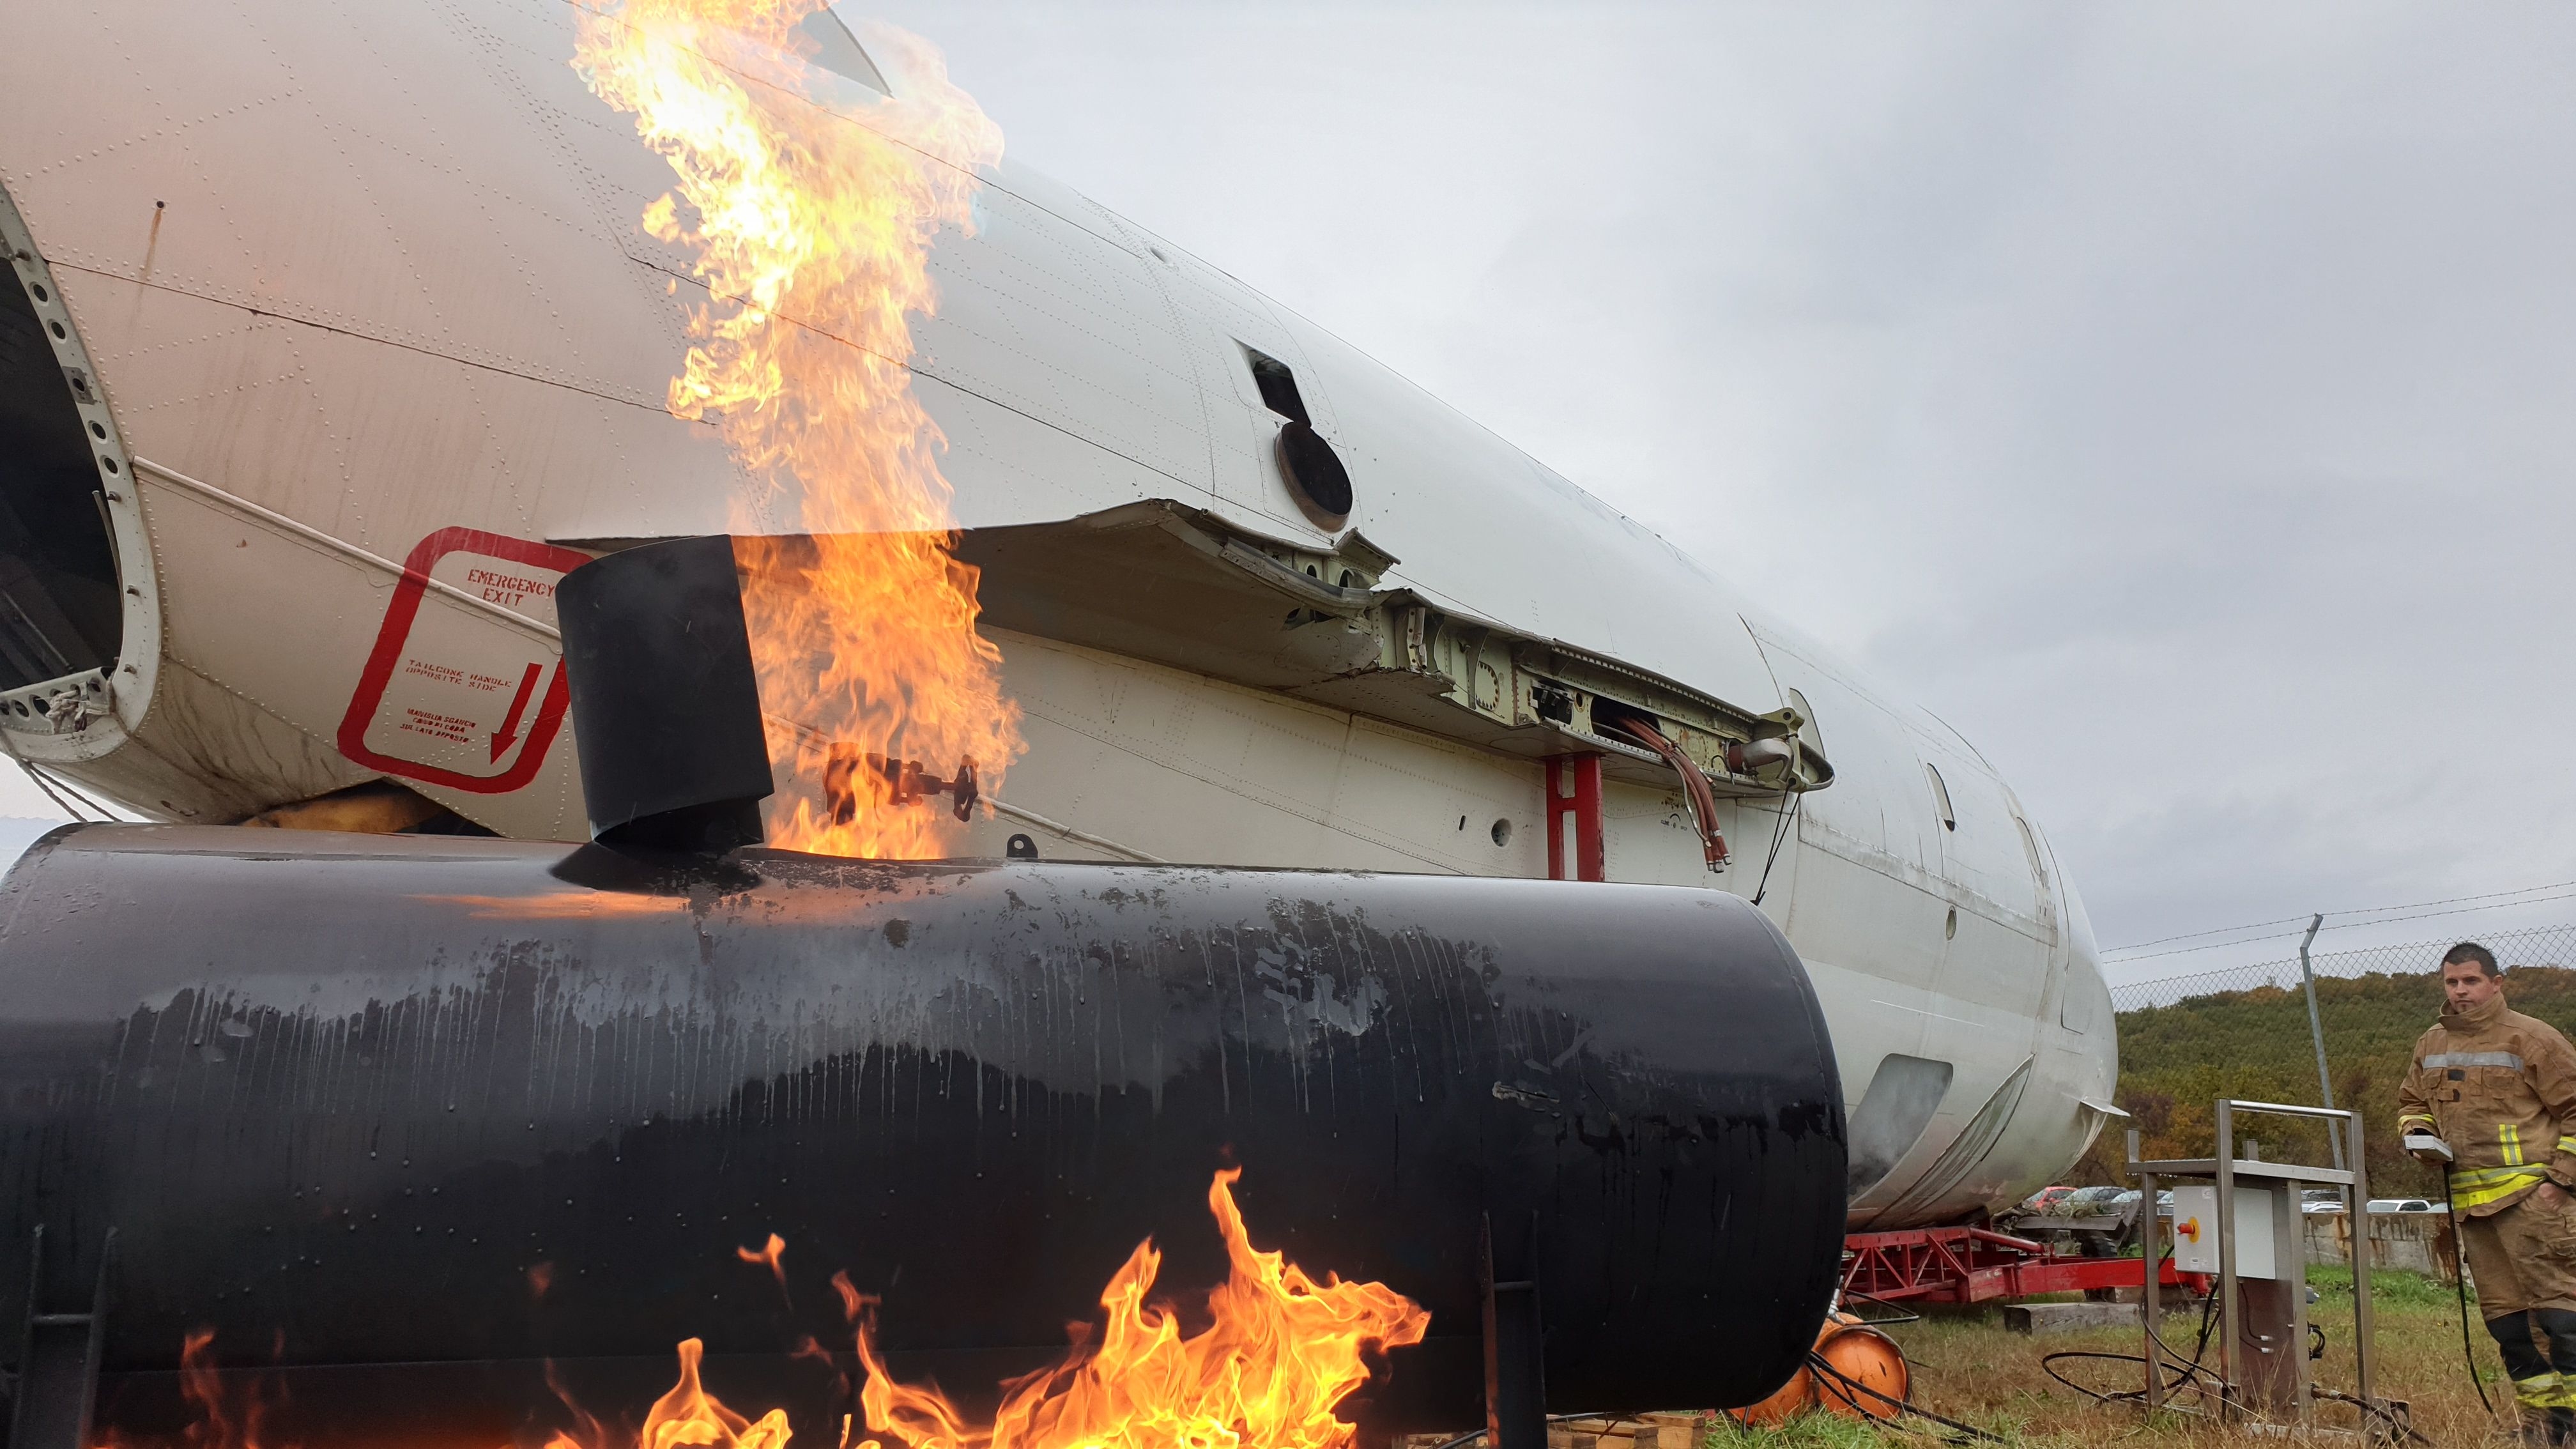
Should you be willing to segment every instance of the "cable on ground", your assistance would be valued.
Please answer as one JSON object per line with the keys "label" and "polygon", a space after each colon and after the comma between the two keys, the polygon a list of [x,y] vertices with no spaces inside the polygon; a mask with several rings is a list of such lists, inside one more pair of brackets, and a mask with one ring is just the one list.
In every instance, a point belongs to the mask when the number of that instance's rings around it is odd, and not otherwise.
{"label": "cable on ground", "polygon": [[1999,1444],[2010,1443],[2007,1439],[1972,1425],[1934,1413],[1907,1400],[1893,1397],[1847,1376],[1812,1349],[1808,1355],[1808,1369],[1822,1376],[1819,1383],[1826,1383],[1842,1400],[1865,1418],[1877,1419],[1883,1416],[1870,1414],[1850,1395],[1853,1390],[1870,1396],[1900,1413],[1917,1417],[1977,1441]]}
{"label": "cable on ground", "polygon": [[2442,1165],[2445,1181],[2444,1208],[2452,1232],[2455,1258],[2454,1276],[2459,1308],[2464,1361],[2474,1389],[2491,1419],[2495,1417],[2494,1405],[2488,1398],[2476,1363],[2469,1325],[2469,1308],[2466,1295],[2467,1274],[2465,1268],[2464,1241],[2452,1195],[2452,1178],[2456,1164],[2447,1162]]}
{"label": "cable on ground", "polygon": [[[1552,1424],[1596,1419],[1608,1425],[1643,1422],[1631,1416],[1609,1415],[1594,1413],[1569,1413],[1545,1416],[1544,1422]],[[1444,1441],[1433,1449],[1457,1449],[1485,1438],[1488,1432],[1486,1428],[1478,1428]]]}
{"label": "cable on ground", "polygon": [[[2171,1412],[2206,1417],[2206,1410],[2171,1405],[2169,1396],[2186,1387],[2196,1390],[2206,1400],[2215,1389],[2221,1407],[2243,1410],[2248,1407],[2232,1399],[2219,1377],[2202,1362],[2215,1325],[2215,1292],[2203,1299],[2201,1320],[2190,1359],[2177,1365],[2164,1365],[2179,1370],[2162,1386],[2160,1397],[2168,1400],[2161,1406]],[[2103,1351],[2063,1351],[2043,1356],[2040,1367],[2056,1382],[2102,1403],[2144,1405],[2145,1389],[2107,1393],[2073,1381],[2053,1367],[2058,1360],[2079,1359],[2106,1360],[2146,1365],[2146,1356]],[[2373,1419],[2384,1424],[2391,1437],[2429,1446],[2431,1441],[2413,1427],[2408,1416],[2384,1401],[2368,1400],[2329,1389],[2311,1386],[2313,1397],[2348,1404],[2361,1411],[2366,1428]],[[2182,1357],[2151,1327],[2146,1331],[2155,1348],[2179,1361]],[[2309,1325],[2319,1341],[2310,1354],[2312,1359],[2322,1355],[2323,1337],[2320,1326]]]}
{"label": "cable on ground", "polygon": [[2412,1426],[2410,1417],[2385,1401],[2369,1401],[2334,1390],[2312,1386],[2311,1392],[2314,1397],[2352,1405],[2362,1411],[2365,1423],[2374,1418],[2384,1421],[2394,1435],[2429,1447],[2433,1441]]}
{"label": "cable on ground", "polygon": [[1899,1304],[1876,1296],[1845,1289],[1840,1296],[1843,1302],[1863,1302],[1885,1310],[1895,1316],[1859,1320],[1863,1326],[1878,1327],[1897,1325],[1921,1321],[1922,1315]]}
{"label": "cable on ground", "polygon": [[[2221,1404],[2227,1403],[2226,1387],[2202,1362],[2215,1325],[2215,1293],[2203,1298],[2201,1318],[2193,1351],[2187,1359],[2163,1340],[2155,1325],[2148,1325],[2145,1333],[2154,1350],[2180,1364],[2172,1379],[2160,1381],[2158,1395],[2161,1401],[2188,1387],[2207,1398],[2214,1386]],[[2052,1379],[2071,1389],[2106,1404],[2130,1403],[2144,1406],[2145,1388],[2108,1393],[2074,1381],[2054,1367],[2059,1361],[2081,1359],[2132,1363],[2149,1366],[2149,1356],[2105,1351],[2070,1350],[2044,1355],[2039,1365]],[[2154,1370],[2160,1375],[2177,1364],[2157,1362]],[[2167,1405],[2173,1412],[2198,1414],[2203,1411]]]}

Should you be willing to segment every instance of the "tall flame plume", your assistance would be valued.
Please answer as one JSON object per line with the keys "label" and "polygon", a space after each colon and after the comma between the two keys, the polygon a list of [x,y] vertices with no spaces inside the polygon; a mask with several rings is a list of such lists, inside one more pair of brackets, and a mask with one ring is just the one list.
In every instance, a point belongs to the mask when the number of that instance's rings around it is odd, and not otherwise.
{"label": "tall flame plume", "polygon": [[593,92],[633,118],[639,136],[669,162],[677,183],[641,217],[649,234],[684,251],[708,298],[690,310],[691,345],[667,395],[671,413],[717,427],[744,477],[730,508],[775,765],[787,786],[770,824],[777,844],[835,854],[914,858],[945,854],[940,812],[895,790],[863,757],[921,761],[933,779],[967,760],[987,792],[1023,749],[1017,709],[1001,690],[999,652],[976,631],[978,574],[954,557],[953,493],[938,464],[946,439],[912,391],[910,314],[936,312],[929,251],[941,231],[972,232],[978,170],[999,162],[1002,136],[925,41],[890,30],[871,35],[878,54],[903,81],[900,98],[858,90],[815,65],[803,25],[823,0],[626,0],[594,9],[576,5],[576,68]]}

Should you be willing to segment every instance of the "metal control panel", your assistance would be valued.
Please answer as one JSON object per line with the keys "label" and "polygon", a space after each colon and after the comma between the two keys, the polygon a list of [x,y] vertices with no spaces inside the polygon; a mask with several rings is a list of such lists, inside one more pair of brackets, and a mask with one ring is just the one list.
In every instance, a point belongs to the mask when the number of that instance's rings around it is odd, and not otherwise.
{"label": "metal control panel", "polygon": [[[2221,1272],[2218,1191],[2215,1185],[2182,1185],[2172,1189],[2174,1262],[2178,1271],[2216,1275]],[[2241,1279],[2277,1280],[2273,1216],[2279,1194],[2269,1188],[2238,1186],[2235,1190],[2236,1273]]]}

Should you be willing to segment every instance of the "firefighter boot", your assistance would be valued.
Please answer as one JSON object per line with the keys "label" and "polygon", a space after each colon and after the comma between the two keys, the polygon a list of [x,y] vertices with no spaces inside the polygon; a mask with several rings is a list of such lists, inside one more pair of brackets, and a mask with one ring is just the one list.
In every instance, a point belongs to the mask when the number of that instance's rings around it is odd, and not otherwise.
{"label": "firefighter boot", "polygon": [[2512,1382],[2518,1411],[2519,1439],[2525,1445],[2552,1445],[2560,1442],[2552,1422],[2553,1412],[2567,1403],[2565,1383],[2535,1339],[2533,1314],[2525,1310],[2488,1319],[2486,1325],[2497,1344],[2508,1376]]}
{"label": "firefighter boot", "polygon": [[2554,1443],[2564,1445],[2576,1444],[2576,1311],[2554,1308],[2533,1310],[2533,1318],[2547,1344],[2552,1368],[2560,1374],[2562,1385],[2558,1400],[2549,1413]]}

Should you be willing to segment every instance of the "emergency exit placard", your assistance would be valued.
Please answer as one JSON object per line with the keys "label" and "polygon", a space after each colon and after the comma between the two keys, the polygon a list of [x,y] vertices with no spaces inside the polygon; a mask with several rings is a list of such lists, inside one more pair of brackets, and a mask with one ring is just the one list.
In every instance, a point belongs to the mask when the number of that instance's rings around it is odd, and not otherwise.
{"label": "emergency exit placard", "polygon": [[541,766],[566,712],[568,691],[557,646],[543,635],[430,587],[432,581],[548,627],[555,623],[555,588],[563,574],[589,560],[587,555],[548,544],[463,528],[448,528],[424,538],[408,559],[339,732],[338,746],[352,761],[399,776],[476,793],[502,794],[525,786]]}

